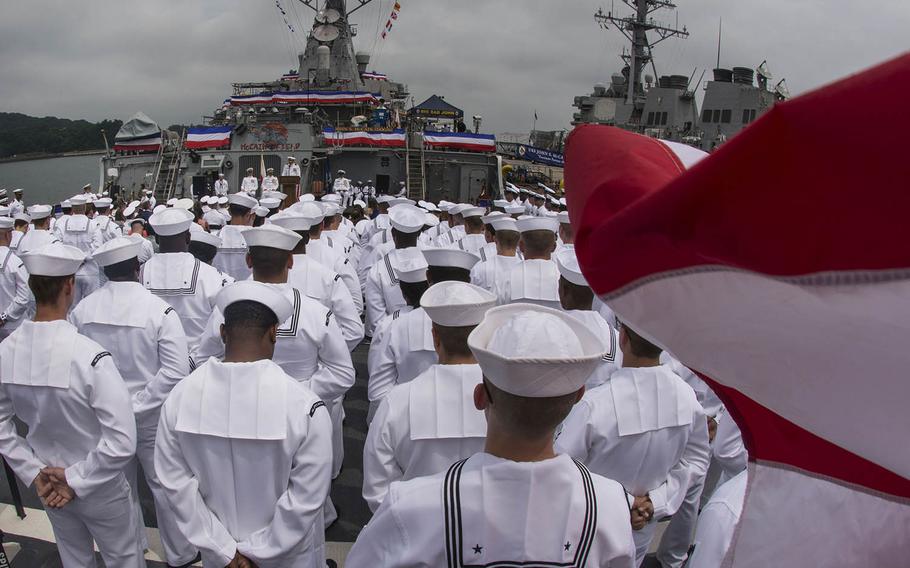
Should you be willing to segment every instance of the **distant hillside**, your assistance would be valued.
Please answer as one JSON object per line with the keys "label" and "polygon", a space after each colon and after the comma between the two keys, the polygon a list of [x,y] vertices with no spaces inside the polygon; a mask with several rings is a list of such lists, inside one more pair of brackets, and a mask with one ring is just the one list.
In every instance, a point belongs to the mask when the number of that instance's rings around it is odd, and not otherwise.
{"label": "distant hillside", "polygon": [[52,154],[74,151],[104,149],[104,142],[100,131],[105,129],[110,143],[123,122],[119,120],[107,120],[97,123],[93,123],[83,120],[72,120],[53,117],[33,117],[18,113],[0,113],[0,158],[26,154]]}

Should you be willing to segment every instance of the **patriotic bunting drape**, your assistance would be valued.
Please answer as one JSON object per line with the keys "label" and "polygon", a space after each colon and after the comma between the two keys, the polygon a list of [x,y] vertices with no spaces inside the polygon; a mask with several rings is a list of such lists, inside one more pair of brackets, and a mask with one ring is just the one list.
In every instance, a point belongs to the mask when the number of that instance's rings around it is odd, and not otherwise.
{"label": "patriotic bunting drape", "polygon": [[405,147],[406,143],[406,137],[404,129],[398,129],[391,131],[337,131],[327,128],[322,132],[327,144],[332,144],[338,146],[364,146],[387,147]]}
{"label": "patriotic bunting drape", "polygon": [[495,152],[496,148],[495,136],[484,134],[438,132],[424,132],[424,142],[428,147],[436,149],[457,149],[482,152]]}
{"label": "patriotic bunting drape", "polygon": [[385,25],[385,28],[381,34],[381,39],[386,39],[388,33],[392,30],[393,26],[393,22],[398,20],[399,14],[401,10],[401,6],[400,2],[395,2],[394,6],[388,19]]}
{"label": "patriotic bunting drape", "polygon": [[192,128],[188,129],[185,144],[185,148],[195,149],[218,148],[230,145],[230,140],[232,129],[229,125],[224,127]]}
{"label": "patriotic bunting drape", "polygon": [[368,92],[354,91],[290,91],[288,92],[262,93],[255,95],[249,95],[233,96],[225,102],[231,105],[251,105],[297,104],[312,105],[348,104],[361,103],[371,104],[379,101],[376,95]]}
{"label": "patriotic bunting drape", "polygon": [[[910,433],[910,378],[910,280],[909,163],[904,156],[905,133],[910,127],[910,115],[892,112],[903,107],[910,84],[910,56],[906,56],[777,106],[698,164],[696,151],[606,126],[578,126],[566,142],[566,181],[571,219],[577,230],[577,253],[587,280],[621,320],[663,347],[707,379],[741,427],[750,457],[748,489],[741,519],[722,567],[813,566],[838,567],[906,565],[910,547],[910,457],[905,441]],[[863,101],[864,120],[831,120],[855,113],[856,101]]]}

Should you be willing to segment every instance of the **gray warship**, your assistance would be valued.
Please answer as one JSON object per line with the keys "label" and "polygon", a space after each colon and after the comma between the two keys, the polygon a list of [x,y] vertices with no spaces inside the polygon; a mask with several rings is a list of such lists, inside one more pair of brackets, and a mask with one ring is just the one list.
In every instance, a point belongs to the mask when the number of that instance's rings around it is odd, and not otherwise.
{"label": "gray warship", "polygon": [[[680,142],[711,151],[751,123],[778,102],[789,98],[784,79],[772,85],[772,76],[764,60],[756,68],[744,67],[721,68],[720,63],[720,32],[718,39],[718,59],[710,80],[705,83],[702,110],[698,110],[696,96],[706,71],[694,82],[696,70],[689,75],[658,75],[652,48],[662,41],[672,38],[686,39],[689,34],[685,27],[663,25],[651,15],[661,9],[675,10],[677,5],[667,0],[622,0],[634,13],[624,16],[600,8],[593,17],[603,30],[619,30],[631,43],[631,47],[623,50],[620,56],[624,64],[621,71],[612,75],[609,84],[597,83],[592,94],[575,97],[573,105],[577,110],[573,116],[572,125],[592,123],[611,125],[654,137]],[[653,74],[647,73],[649,67]]]}
{"label": "gray warship", "polygon": [[248,167],[261,177],[271,167],[279,176],[287,157],[294,156],[301,169],[300,193],[331,191],[333,178],[342,169],[354,183],[371,181],[378,193],[398,193],[402,181],[410,198],[468,202],[485,192],[493,195],[502,187],[501,160],[496,154],[495,137],[479,133],[482,117],[472,116],[472,130],[465,124],[465,113],[437,94],[416,106],[406,85],[369,69],[371,54],[353,49],[357,26],[350,17],[373,0],[292,0],[313,11],[314,20],[303,51],[298,55],[299,68],[266,83],[233,83],[231,96],[205,118],[203,125],[181,132],[162,130],[152,119],[140,113],[124,123],[102,160],[102,184],[112,194],[135,199],[143,189],[151,189],[159,199],[210,194],[219,173],[225,175],[232,193],[238,189]]}

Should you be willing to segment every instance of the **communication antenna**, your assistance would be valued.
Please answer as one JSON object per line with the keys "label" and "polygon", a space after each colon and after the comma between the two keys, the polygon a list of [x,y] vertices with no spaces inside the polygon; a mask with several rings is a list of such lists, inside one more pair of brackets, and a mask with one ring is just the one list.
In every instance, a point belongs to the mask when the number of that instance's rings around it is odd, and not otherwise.
{"label": "communication antenna", "polygon": [[[374,0],[354,0],[352,4],[356,3],[357,5],[350,9],[347,9],[346,12],[349,16],[372,2]],[[302,4],[318,13],[320,11],[318,0],[297,0]],[[340,4],[344,6],[346,4],[345,0],[326,0],[323,10],[326,12],[332,8],[325,9],[331,4],[339,5]],[[320,22],[324,24],[328,22]]]}
{"label": "communication antenna", "polygon": [[[644,92],[642,85],[642,71],[649,64],[653,65],[652,48],[659,43],[672,37],[687,38],[689,34],[686,28],[679,29],[661,25],[650,16],[654,12],[661,9],[676,9],[676,5],[670,0],[621,0],[635,11],[634,15],[622,17],[614,14],[612,10],[605,12],[601,7],[593,17],[602,29],[608,29],[612,26],[623,34],[632,44],[632,50],[620,56],[628,66],[630,78],[626,99],[628,104],[635,103],[637,107],[644,104],[643,98]],[[652,42],[647,35],[648,31],[657,33],[658,38]]]}
{"label": "communication antenna", "polygon": [[719,21],[718,39],[717,50],[717,55],[716,68],[720,68],[721,50],[722,23],[722,18],[720,18]]}
{"label": "communication antenna", "polygon": [[340,32],[339,28],[333,25],[323,24],[315,27],[312,33],[313,37],[319,41],[325,43],[333,41],[339,37],[341,32]]}

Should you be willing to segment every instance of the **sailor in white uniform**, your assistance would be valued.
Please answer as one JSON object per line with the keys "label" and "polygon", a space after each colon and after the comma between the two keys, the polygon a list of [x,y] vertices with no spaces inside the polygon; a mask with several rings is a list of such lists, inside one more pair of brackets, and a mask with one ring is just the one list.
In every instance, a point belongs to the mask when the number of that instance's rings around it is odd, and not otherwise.
{"label": "sailor in white uniform", "polygon": [[[35,321],[25,321],[0,346],[0,452],[25,485],[35,485],[54,531],[58,551],[65,568],[95,567],[93,541],[97,544],[106,566],[145,567],[140,538],[139,513],[123,471],[136,449],[136,429],[127,388],[108,351],[80,333],[65,318],[75,295],[75,275],[86,255],[77,248],[55,242],[22,258],[31,276],[30,284],[37,300]],[[17,434],[13,415],[26,424],[29,432],[24,440]]]}
{"label": "sailor in white uniform", "polygon": [[305,253],[309,239],[309,229],[319,222],[317,217],[307,217],[296,210],[283,212],[271,218],[271,224],[293,231],[301,237],[293,252],[293,265],[288,274],[288,283],[302,292],[331,310],[341,330],[349,349],[353,350],[364,338],[364,327],[349,291],[338,274],[313,260]]}
{"label": "sailor in white uniform", "polygon": [[225,173],[219,173],[218,178],[214,183],[214,194],[219,197],[222,196],[227,196],[229,191],[229,186],[224,174]]}
{"label": "sailor in white uniform", "polygon": [[375,234],[380,231],[391,228],[388,212],[390,205],[391,197],[386,195],[381,195],[375,198],[380,212],[370,223],[366,230],[362,234],[362,243],[364,246],[364,254],[369,254],[370,251],[367,245]]}
{"label": "sailor in white uniform", "polygon": [[280,329],[279,322],[291,319],[294,307],[279,288],[245,280],[226,287],[217,300],[224,317],[221,329],[225,344],[224,362],[212,358],[177,385],[162,408],[156,444],[156,470],[184,534],[201,550],[204,566],[257,566],[261,568],[321,568],[325,566],[322,508],[329,491],[331,471],[331,424],[322,400],[304,384],[289,376],[271,360]]}
{"label": "sailor in white uniform", "polygon": [[[63,244],[76,247],[88,256],[102,243],[102,235],[96,223],[85,215],[88,198],[83,195],[77,195],[70,199],[73,214],[62,223],[57,223],[55,230],[57,237]],[[80,300],[98,288],[101,284],[100,273],[96,263],[91,260],[87,260],[76,275],[76,282],[77,288],[73,306],[77,305]]]}
{"label": "sailor in white uniform", "polygon": [[562,211],[557,214],[557,219],[559,223],[558,234],[558,243],[556,252],[558,253],[565,249],[574,249],[574,231],[567,211]]}
{"label": "sailor in white uniform", "polygon": [[556,245],[557,220],[551,217],[524,217],[517,220],[516,226],[521,234],[519,247],[524,259],[505,274],[497,284],[495,291],[498,295],[500,304],[519,302],[533,303],[556,309],[561,309],[558,292],[559,274],[555,263],[551,257]]}
{"label": "sailor in white uniform", "polygon": [[143,264],[141,275],[141,281],[144,287],[173,307],[180,318],[191,351],[199,341],[214,307],[216,297],[226,282],[217,269],[199,261],[188,252],[190,240],[190,226],[193,221],[193,215],[184,209],[171,208],[152,215],[148,221],[157,234],[160,251]]}
{"label": "sailor in white uniform", "polygon": [[441,248],[445,248],[451,246],[465,236],[466,232],[462,212],[469,209],[473,209],[473,206],[466,204],[456,204],[448,209],[449,221],[450,227],[448,231],[444,232],[436,239],[435,246]]}
{"label": "sailor in white uniform", "polygon": [[491,225],[495,230],[494,242],[496,247],[496,255],[488,258],[484,261],[479,262],[471,269],[471,282],[476,285],[495,293],[501,286],[500,282],[521,260],[517,253],[520,237],[516,221],[510,217],[505,215],[491,220]]}
{"label": "sailor in white uniform", "polygon": [[55,232],[51,230],[51,225],[53,209],[50,205],[34,205],[29,208],[29,214],[32,220],[34,226],[23,236],[19,242],[17,252],[20,255],[30,251],[34,251],[59,240]]}
{"label": "sailor in white uniform", "polygon": [[744,470],[718,488],[701,511],[694,539],[694,549],[686,564],[687,568],[715,568],[721,565],[732,542],[735,530],[741,517],[748,481],[748,472]]}
{"label": "sailor in white uniform", "polygon": [[390,209],[389,216],[392,228],[391,233],[396,248],[388,253],[371,268],[367,276],[365,289],[366,335],[371,337],[379,319],[385,315],[391,314],[405,305],[395,274],[395,269],[400,260],[408,256],[421,254],[416,245],[419,234],[424,225],[424,211],[413,205],[402,204]]}
{"label": "sailor in white uniform", "polygon": [[[387,328],[371,350],[375,349],[375,356],[369,359],[369,371],[368,396],[371,408],[375,408],[395,385],[409,382],[438,361],[432,336],[432,323],[427,313],[419,307],[390,321]],[[422,252],[427,264],[426,278],[429,286],[450,281],[469,282],[470,268],[479,260],[473,254],[456,249],[427,249]]]}
{"label": "sailor in white uniform", "polygon": [[[307,216],[320,219],[319,223],[313,225],[310,229],[307,247],[307,255],[313,260],[339,275],[342,281],[349,291],[358,313],[362,313],[363,308],[362,291],[358,277],[353,265],[345,255],[343,249],[334,247],[334,242],[322,235],[325,210],[315,203],[305,203],[296,210]],[[326,207],[333,207],[336,205],[326,203]]]}
{"label": "sailor in white uniform", "polygon": [[497,249],[495,241],[495,229],[492,224],[494,220],[501,217],[504,218],[508,216],[499,211],[493,211],[483,217],[485,243],[477,252],[478,257],[479,255],[481,262],[495,257],[497,253]]}
{"label": "sailor in white uniform", "polygon": [[25,212],[26,208],[22,200],[23,196],[23,189],[19,188],[13,190],[13,200],[9,203],[10,212],[10,216],[15,218],[15,216]]}
{"label": "sailor in white uniform", "polygon": [[247,280],[251,274],[246,262],[247,248],[242,234],[253,225],[253,209],[258,206],[257,200],[244,193],[235,193],[228,198],[229,204],[230,223],[222,228],[219,234],[222,244],[213,262],[214,267],[230,276],[236,281]]}
{"label": "sailor in white uniform", "polygon": [[661,350],[624,324],[620,336],[624,367],[612,375],[607,383],[589,392],[566,420],[557,442],[559,448],[587,465],[592,471],[619,481],[633,498],[633,527],[641,527],[633,533],[636,546],[636,562],[640,566],[651,542],[659,519],[674,514],[683,502],[691,484],[706,475],[710,454],[707,425],[704,412],[692,389],[667,366],[658,364]]}
{"label": "sailor in white uniform", "polygon": [[337,175],[333,182],[333,192],[345,199],[352,193],[351,180],[347,178],[345,170],[338,170]]}
{"label": "sailor in white uniform", "polygon": [[259,183],[258,179],[254,174],[253,168],[247,168],[246,173],[247,174],[242,180],[240,191],[254,197],[259,188]]}
{"label": "sailor in white uniform", "polygon": [[29,274],[20,258],[8,248],[13,226],[13,219],[9,217],[0,217],[0,310],[0,342],[18,328],[21,323],[29,317],[34,308],[34,301],[28,285]]}
{"label": "sailor in white uniform", "polygon": [[445,473],[394,483],[370,523],[363,529],[346,560],[347,568],[382,567],[491,565],[631,567],[635,559],[626,496],[619,483],[590,473],[583,465],[555,452],[552,441],[555,429],[584,393],[584,382],[602,355],[604,345],[591,331],[569,316],[543,307],[519,304],[489,309],[483,322],[469,336],[468,343],[482,370],[483,380],[472,392],[475,407],[486,414],[487,434],[484,451],[452,465]]}
{"label": "sailor in white uniform", "polygon": [[279,182],[278,178],[274,174],[274,168],[267,168],[267,174],[262,181],[262,185],[263,197],[265,197],[265,192],[273,192],[278,191],[279,187]]}
{"label": "sailor in white uniform", "polygon": [[109,211],[113,201],[109,198],[102,198],[94,201],[93,204],[97,212],[94,221],[97,225],[101,235],[102,244],[124,235],[119,225],[109,216]]}
{"label": "sailor in white uniform", "polygon": [[465,235],[450,246],[458,248],[479,256],[479,252],[487,243],[485,232],[483,217],[486,212],[484,208],[478,207],[471,207],[462,211],[461,213]]}
{"label": "sailor in white uniform", "polygon": [[406,182],[402,181],[399,182],[399,187],[395,196],[398,197],[406,197],[407,195],[407,187]]}
{"label": "sailor in white uniform", "polygon": [[560,274],[558,292],[562,309],[586,325],[604,340],[607,348],[601,363],[588,379],[586,387],[589,391],[607,382],[612,374],[622,367],[622,353],[619,347],[619,332],[592,308],[594,295],[581,270],[573,249],[565,249],[554,257]]}
{"label": "sailor in white uniform", "polygon": [[394,387],[381,403],[370,425],[364,450],[363,467],[363,496],[372,511],[376,510],[386,495],[391,482],[438,473],[445,470],[453,461],[466,458],[483,449],[486,427],[485,416],[473,406],[473,389],[482,382],[482,373],[467,344],[468,334],[481,322],[486,311],[495,305],[496,297],[488,291],[463,282],[444,282],[430,287],[419,302],[432,322],[432,342],[439,361],[410,382]]}
{"label": "sailor in white uniform", "polygon": [[299,164],[297,164],[295,156],[288,156],[287,163],[283,166],[282,171],[282,176],[287,177],[301,177],[301,170]]}
{"label": "sailor in white uniform", "polygon": [[[70,314],[70,321],[80,333],[97,342],[112,354],[113,360],[129,391],[137,432],[137,457],[153,497],[159,531],[167,562],[174,567],[190,563],[198,553],[178,529],[172,510],[166,499],[154,470],[154,448],[160,408],[174,386],[190,372],[187,340],[177,312],[164,301],[153,295],[138,282],[140,242],[127,237],[120,237],[103,244],[93,255],[108,280],[103,286],[82,301]],[[126,471],[134,496],[138,500],[136,460],[132,460]]]}

